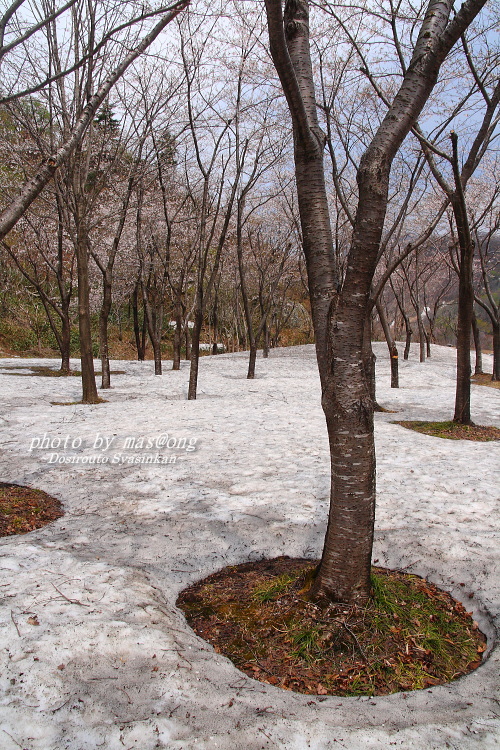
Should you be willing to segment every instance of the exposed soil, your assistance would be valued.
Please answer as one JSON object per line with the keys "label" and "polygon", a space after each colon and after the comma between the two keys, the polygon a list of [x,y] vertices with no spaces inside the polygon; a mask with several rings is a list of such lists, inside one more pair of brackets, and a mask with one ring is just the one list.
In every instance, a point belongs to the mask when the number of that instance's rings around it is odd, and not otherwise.
{"label": "exposed soil", "polygon": [[366,606],[335,604],[320,606],[308,600],[307,591],[319,561],[281,557],[225,568],[184,590],[177,601],[194,631],[232,661],[241,670],[257,680],[300,693],[315,695],[378,695],[423,688],[448,682],[479,667],[486,647],[485,637],[461,603],[425,580],[411,574],[374,567],[372,571],[373,597]]}
{"label": "exposed soil", "polygon": [[7,536],[17,534],[23,534],[42,527],[63,515],[62,505],[58,500],[42,491],[26,487],[5,483],[0,483],[0,536]]}
{"label": "exposed soil", "polygon": [[[27,367],[17,366],[11,366],[9,365],[0,367],[0,372],[3,370],[9,372],[7,374],[25,377],[37,376],[44,377],[69,377],[73,376],[77,377],[81,377],[81,371],[77,370],[71,370],[67,371],[57,370],[47,366],[31,366]],[[124,370],[110,370],[110,375],[117,375],[126,374]],[[95,376],[97,377],[102,375],[102,371],[96,371]],[[32,372],[14,372],[17,370],[24,370],[28,369]],[[5,372],[1,374],[6,374]]]}
{"label": "exposed soil", "polygon": [[500,389],[500,381],[492,381],[492,375],[487,373],[483,373],[472,376],[471,381],[473,384],[487,386],[493,388]]}
{"label": "exposed soil", "polygon": [[463,425],[452,421],[448,422],[405,421],[398,421],[394,423],[415,431],[435,437],[458,440],[467,440],[480,442],[495,441],[500,440],[500,429],[493,426]]}
{"label": "exposed soil", "polygon": [[109,403],[106,399],[98,398],[99,399],[95,402],[90,403],[82,400],[70,402],[65,402],[51,401],[50,404],[52,405],[61,406],[86,405],[93,405],[105,403]]}

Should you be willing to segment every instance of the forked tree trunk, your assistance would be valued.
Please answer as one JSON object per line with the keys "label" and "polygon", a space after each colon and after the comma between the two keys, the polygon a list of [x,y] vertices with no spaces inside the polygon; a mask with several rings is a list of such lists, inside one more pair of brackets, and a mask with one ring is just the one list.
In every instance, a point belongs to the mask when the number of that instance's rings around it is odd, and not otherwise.
{"label": "forked tree trunk", "polygon": [[343,288],[338,290],[338,274],[335,264],[323,168],[324,137],[318,125],[309,44],[309,9],[307,0],[287,0],[283,17],[281,0],[265,0],[272,57],[280,78],[293,121],[295,169],[304,252],[306,259],[323,403],[330,444],[332,484],[329,520],[321,563],[310,594],[319,599],[365,602],[370,596],[370,565],[374,523],[375,493],[375,459],[373,421],[373,404],[366,376],[363,346],[372,285],[386,212],[390,170],[393,159],[402,142],[416,121],[437,79],[440,66],[451,48],[486,0],[469,0],[448,25],[453,0],[431,1],[422,24],[411,61],[387,114],[361,159],[357,175],[359,198]]}

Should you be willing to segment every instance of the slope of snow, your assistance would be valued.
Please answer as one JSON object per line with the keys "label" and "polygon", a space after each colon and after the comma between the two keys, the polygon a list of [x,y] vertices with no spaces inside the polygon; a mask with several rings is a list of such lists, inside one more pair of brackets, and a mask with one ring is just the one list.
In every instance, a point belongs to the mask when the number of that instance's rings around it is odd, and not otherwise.
{"label": "slope of snow", "polygon": [[[416,692],[376,698],[325,698],[290,693],[249,679],[192,632],[175,606],[177,593],[188,584],[228,564],[284,554],[315,557],[321,553],[328,503],[328,451],[313,346],[274,350],[268,360],[258,359],[256,380],[246,381],[247,354],[225,355],[201,359],[199,400],[187,402],[188,362],[155,378],[152,363],[116,362],[113,367],[127,372],[112,378],[113,389],[104,393],[107,403],[95,406],[52,404],[81,398],[79,379],[29,376],[29,364],[58,365],[54,360],[0,359],[1,480],[38,487],[62,500],[66,516],[41,530],[0,540],[0,747],[4,750],[180,749],[227,750],[360,748],[495,748],[500,741],[498,689],[499,654],[495,648],[478,671],[449,685]],[[386,347],[376,343],[378,401],[398,414],[377,414],[378,505],[374,558],[383,564],[426,575],[465,603],[493,644],[500,597],[498,530],[499,444],[444,440],[418,434],[391,423],[394,419],[451,419],[454,399],[454,350],[434,346],[431,359],[421,365],[414,350],[408,362],[400,361],[400,390],[390,390]],[[473,386],[472,411],[476,423],[500,425],[500,398],[497,390]]]}

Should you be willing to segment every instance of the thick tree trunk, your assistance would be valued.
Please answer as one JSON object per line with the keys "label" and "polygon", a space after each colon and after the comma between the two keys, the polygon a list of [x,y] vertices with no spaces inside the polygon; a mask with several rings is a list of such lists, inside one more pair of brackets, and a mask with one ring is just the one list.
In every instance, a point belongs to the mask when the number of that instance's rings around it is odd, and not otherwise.
{"label": "thick tree trunk", "polygon": [[482,356],[482,352],[481,339],[480,331],[477,323],[477,319],[474,311],[473,310],[472,321],[472,330],[474,342],[475,352],[475,370],[474,375],[483,374]]}
{"label": "thick tree trunk", "polygon": [[331,499],[328,525],[320,568],[311,590],[312,598],[364,602],[370,594],[370,571],[375,505],[375,451],[373,429],[373,404],[366,376],[366,363],[359,332],[364,326],[364,321],[359,319],[360,312],[344,305],[332,315],[332,333],[329,350],[331,369],[325,377],[322,402],[326,418],[330,446],[332,477]]}
{"label": "thick tree trunk", "polygon": [[78,304],[80,352],[82,379],[82,403],[91,404],[99,403],[99,399],[96,386],[91,333],[90,308],[90,296],[88,266],[88,252],[86,236],[82,220],[77,220],[77,240],[76,244],[78,283]]}

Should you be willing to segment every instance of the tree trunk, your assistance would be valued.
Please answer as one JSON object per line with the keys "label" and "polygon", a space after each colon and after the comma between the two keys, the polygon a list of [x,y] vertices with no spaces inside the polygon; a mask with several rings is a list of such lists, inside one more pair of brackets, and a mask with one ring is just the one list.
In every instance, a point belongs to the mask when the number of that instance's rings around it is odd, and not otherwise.
{"label": "tree trunk", "polygon": [[500,381],[500,324],[497,320],[497,322],[493,324],[493,368],[492,381]]}
{"label": "tree trunk", "polygon": [[199,365],[199,347],[201,330],[203,323],[203,301],[201,296],[198,292],[197,296],[194,317],[194,326],[192,330],[191,358],[190,375],[188,391],[188,400],[195,400],[197,396],[197,388]]}
{"label": "tree trunk", "polygon": [[454,421],[466,425],[472,424],[470,407],[471,347],[471,334],[474,299],[473,280],[473,264],[474,248],[471,236],[464,195],[459,170],[458,162],[457,135],[453,132],[451,136],[453,151],[453,167],[455,182],[455,191],[452,195],[451,202],[455,219],[460,251],[458,310],[457,333],[457,376]]}
{"label": "tree trunk", "polygon": [[254,379],[255,375],[255,371],[257,351],[257,345],[255,341],[254,341],[250,348],[248,370],[247,379]]}
{"label": "tree trunk", "polygon": [[398,352],[396,344],[392,336],[385,312],[381,302],[377,299],[376,307],[389,351],[391,366],[391,388],[399,388],[398,356]]}
{"label": "tree trunk", "polygon": [[78,291],[79,334],[82,380],[82,403],[89,404],[95,404],[99,402],[95,378],[91,332],[90,309],[90,296],[88,266],[88,252],[87,243],[83,221],[77,219],[77,239],[76,243],[77,257]]}
{"label": "tree trunk", "polygon": [[482,351],[480,331],[477,322],[477,318],[473,310],[472,321],[472,330],[474,342],[475,352],[475,375],[481,374],[483,373],[482,358]]}
{"label": "tree trunk", "polygon": [[173,346],[173,359],[172,370],[180,371],[181,351],[182,319],[181,316],[180,304],[177,302],[175,306],[175,322]]}
{"label": "tree trunk", "polygon": [[372,316],[369,312],[366,317],[364,325],[362,349],[363,365],[367,384],[374,411],[380,412],[384,411],[378,403],[376,399],[376,356],[373,351],[372,342]]}
{"label": "tree trunk", "polygon": [[100,313],[99,326],[100,352],[102,370],[101,385],[102,390],[111,388],[110,381],[110,369],[109,356],[108,333],[108,327],[109,315],[111,310],[112,300],[112,279],[111,272],[108,268],[103,276],[103,300]]}
{"label": "tree trunk", "polygon": [[212,322],[213,320],[213,334],[212,351],[212,355],[217,355],[218,353],[217,338],[218,340],[218,323],[217,306],[218,300],[217,295],[217,291],[215,294],[213,313]]}
{"label": "tree trunk", "polygon": [[269,354],[270,344],[270,333],[268,325],[266,320],[263,327],[263,358],[268,358]]}
{"label": "tree trunk", "polygon": [[66,373],[70,372],[71,335],[71,328],[69,316],[69,311],[63,311],[61,333],[61,344],[60,348],[61,354],[61,364],[60,371]]}
{"label": "tree trunk", "polygon": [[143,330],[142,341],[141,343],[141,331],[139,323],[138,304],[138,283],[134,289],[132,297],[133,324],[138,361],[143,362],[145,357],[144,344],[145,338]]}
{"label": "tree trunk", "polygon": [[237,207],[237,251],[238,267],[240,282],[240,287],[243,304],[244,316],[246,332],[246,337],[248,337],[250,354],[248,366],[247,379],[254,379],[255,375],[255,371],[257,350],[257,343],[255,339],[252,322],[252,318],[246,283],[244,263],[243,262],[243,249],[242,232],[244,201],[242,197],[238,202]]}
{"label": "tree trunk", "polygon": [[406,313],[402,313],[405,325],[406,334],[405,341],[404,355],[404,360],[408,360],[410,351],[412,334],[413,332],[411,327],[410,320]]}
{"label": "tree trunk", "polygon": [[372,400],[367,382],[363,348],[367,319],[370,309],[370,296],[386,214],[391,164],[400,146],[419,116],[437,80],[441,63],[485,1],[465,3],[448,24],[453,0],[444,1],[439,11],[430,3],[418,35],[408,69],[387,113],[361,158],[357,173],[358,203],[343,285],[338,288],[338,271],[335,264],[323,170],[324,137],[318,125],[309,43],[309,9],[307,0],[287,0],[283,17],[281,0],[265,0],[272,58],[280,77],[293,122],[295,170],[304,251],[306,258],[322,395],[330,445],[332,485],[329,520],[321,563],[311,590],[312,597],[364,603],[370,597],[370,564],[373,539],[375,498],[375,459]]}
{"label": "tree trunk", "polygon": [[146,287],[143,280],[142,284],[143,294],[143,306],[145,319],[147,323],[147,328],[149,336],[153,349],[155,371],[155,375],[162,375],[161,345],[162,333],[162,324],[163,318],[161,305],[156,309],[152,309],[149,301]]}
{"label": "tree trunk", "polygon": [[326,418],[330,446],[332,477],[331,500],[328,524],[320,568],[311,590],[312,598],[364,602],[370,594],[370,572],[375,506],[375,450],[373,434],[373,404],[366,378],[366,363],[359,332],[366,324],[359,320],[359,313],[346,305],[339,306],[332,319],[332,328],[336,332],[331,338],[329,348],[333,373],[325,376],[324,381],[322,403]]}

